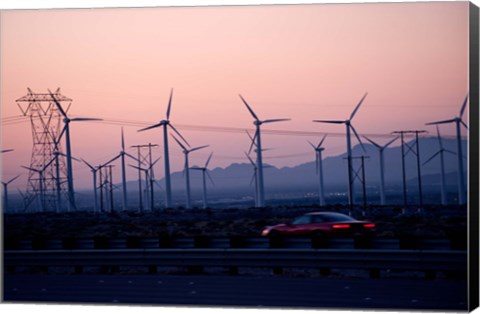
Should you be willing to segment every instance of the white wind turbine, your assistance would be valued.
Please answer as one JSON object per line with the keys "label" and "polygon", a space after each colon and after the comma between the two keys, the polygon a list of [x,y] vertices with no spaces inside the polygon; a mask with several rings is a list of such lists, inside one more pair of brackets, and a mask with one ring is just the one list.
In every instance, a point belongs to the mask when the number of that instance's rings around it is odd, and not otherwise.
{"label": "white wind turbine", "polygon": [[205,167],[197,167],[199,166],[192,167],[189,169],[202,171],[203,194],[203,207],[204,209],[208,208],[207,198],[206,181],[206,177],[207,175],[211,182],[214,186],[214,184],[213,180],[208,172],[208,165],[212,157],[213,153],[211,153],[208,158],[204,166]]}
{"label": "white wind turbine", "polygon": [[313,122],[325,123],[336,124],[345,124],[346,128],[347,151],[348,169],[348,177],[349,185],[348,183],[349,193],[349,201],[350,205],[353,205],[355,200],[354,187],[352,180],[353,176],[352,175],[352,159],[351,134],[351,130],[364,150],[363,144],[358,134],[355,129],[351,123],[351,121],[360,107],[366,97],[368,94],[366,92],[359,102],[350,116],[348,120],[313,120]]}
{"label": "white wind turbine", "polygon": [[186,140],[183,137],[175,128],[170,122],[169,118],[170,116],[171,105],[173,93],[173,88],[170,94],[166,115],[166,120],[162,120],[158,123],[154,125],[139,130],[139,132],[163,126],[164,151],[164,156],[165,178],[165,188],[166,196],[165,200],[166,208],[172,208],[171,182],[170,171],[169,157],[168,144],[168,127],[172,128],[173,131],[178,134],[179,137],[189,146],[190,146]]}
{"label": "white wind turbine", "polygon": [[98,204],[97,185],[97,171],[100,170],[100,167],[95,167],[93,166],[83,159],[82,160],[90,169],[92,173],[93,177],[93,184],[94,202],[94,209],[95,213],[98,213],[99,211]]}
{"label": "white wind turbine", "polygon": [[67,176],[68,186],[69,204],[72,209],[76,209],[74,188],[73,181],[73,177],[72,156],[71,152],[70,129],[70,122],[81,121],[98,121],[103,119],[91,118],[69,118],[59,102],[57,100],[52,92],[48,90],[51,97],[63,117],[64,127],[59,138],[65,133],[66,137],[66,142]]}
{"label": "white wind turbine", "polygon": [[460,110],[459,116],[453,118],[453,119],[431,122],[425,125],[435,125],[452,123],[456,123],[456,129],[457,151],[457,164],[458,170],[457,168],[458,191],[458,203],[461,205],[465,203],[466,194],[465,191],[465,182],[463,168],[464,170],[463,163],[462,145],[461,138],[461,125],[468,129],[467,125],[465,123],[462,119],[463,115],[465,111],[468,100],[468,93]]}
{"label": "white wind turbine", "polygon": [[121,158],[122,181],[122,202],[123,210],[127,210],[128,209],[127,194],[126,171],[125,164],[125,156],[126,156],[136,161],[138,161],[138,159],[133,156],[125,151],[125,144],[123,128],[122,126],[121,131],[121,147],[122,149],[117,156],[116,156],[106,163],[105,162],[104,166],[109,164],[113,162],[119,158]]}
{"label": "white wind turbine", "polygon": [[276,119],[260,120],[245,100],[241,95],[239,95],[241,99],[254,119],[255,119],[253,123],[256,128],[254,139],[257,139],[255,144],[257,149],[257,170],[258,192],[258,207],[264,207],[265,205],[264,185],[263,172],[262,149],[261,137],[261,133],[260,126],[265,123],[279,122],[284,121],[288,121],[292,119]]}
{"label": "white wind turbine", "polygon": [[324,135],[323,137],[317,146],[316,146],[308,140],[309,143],[315,151],[316,159],[316,171],[319,178],[319,205],[321,206],[325,206],[324,185],[323,171],[323,167],[322,152],[324,149],[322,145],[327,135]]}
{"label": "white wind turbine", "polygon": [[437,137],[439,144],[440,150],[438,151],[434,154],[427,160],[422,164],[424,165],[426,164],[435,158],[438,154],[440,156],[441,178],[441,201],[442,205],[447,205],[446,186],[445,166],[444,159],[444,153],[447,152],[452,154],[456,154],[455,153],[451,151],[444,148],[438,125],[436,126],[437,132]]}
{"label": "white wind turbine", "polygon": [[8,208],[8,185],[18,178],[21,175],[18,175],[6,182],[1,182],[3,186],[4,201],[3,204],[3,213],[6,213]]}
{"label": "white wind turbine", "polygon": [[365,136],[363,136],[364,138],[377,148],[379,152],[380,168],[380,201],[381,205],[385,205],[386,204],[385,183],[385,177],[384,173],[385,169],[384,162],[384,150],[390,145],[398,139],[398,137],[396,137],[384,145],[382,146]]}
{"label": "white wind turbine", "polygon": [[206,145],[189,149],[179,141],[176,137],[172,135],[174,139],[182,149],[184,154],[185,158],[184,172],[186,181],[186,208],[189,209],[191,208],[191,199],[190,182],[189,169],[190,171],[189,164],[189,153],[208,147],[210,145]]}

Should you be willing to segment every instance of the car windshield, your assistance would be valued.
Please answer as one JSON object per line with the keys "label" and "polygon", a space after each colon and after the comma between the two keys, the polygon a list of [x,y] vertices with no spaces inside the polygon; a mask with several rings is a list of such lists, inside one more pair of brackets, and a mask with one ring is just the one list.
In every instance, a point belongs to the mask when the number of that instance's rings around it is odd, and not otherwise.
{"label": "car windshield", "polygon": [[327,213],[318,215],[324,222],[338,222],[351,221],[355,221],[355,219],[349,216],[343,214],[335,213]]}

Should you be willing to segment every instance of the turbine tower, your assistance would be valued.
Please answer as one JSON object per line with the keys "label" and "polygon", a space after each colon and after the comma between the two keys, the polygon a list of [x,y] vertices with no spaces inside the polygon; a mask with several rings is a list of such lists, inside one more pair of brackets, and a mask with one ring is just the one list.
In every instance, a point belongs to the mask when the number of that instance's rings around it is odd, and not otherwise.
{"label": "turbine tower", "polygon": [[452,119],[432,122],[425,124],[428,125],[437,125],[442,124],[455,123],[456,127],[457,152],[457,162],[458,170],[457,168],[458,191],[458,201],[459,205],[465,204],[466,200],[464,172],[463,171],[463,158],[461,136],[461,125],[468,129],[467,125],[465,123],[462,119],[463,115],[465,111],[468,100],[468,94],[467,94],[460,111],[458,116]]}
{"label": "turbine tower", "polygon": [[348,177],[349,185],[348,183],[349,193],[349,205],[353,206],[355,199],[354,187],[353,182],[352,159],[351,135],[351,131],[352,131],[365,152],[363,144],[358,134],[353,126],[351,122],[366,97],[368,94],[366,92],[359,102],[350,116],[348,120],[313,120],[313,122],[325,123],[336,124],[345,124],[346,128],[347,153],[348,171]]}
{"label": "turbine tower", "polygon": [[257,171],[258,169],[256,164],[246,152],[245,151],[245,155],[251,163],[254,170],[253,176],[250,184],[251,184],[253,180],[254,184],[255,192],[254,199],[255,203],[255,207],[259,207],[258,202],[258,186],[257,175]]}
{"label": "turbine tower", "polygon": [[179,137],[189,146],[190,146],[186,140],[183,137],[175,128],[170,122],[169,118],[170,116],[171,105],[173,93],[173,88],[170,94],[166,115],[166,120],[162,120],[158,123],[154,125],[139,130],[139,132],[163,126],[164,151],[164,157],[165,179],[165,188],[166,196],[165,200],[166,208],[171,208],[172,206],[171,184],[170,169],[169,159],[168,142],[168,127],[172,128],[173,131],[178,134]]}
{"label": "turbine tower", "polygon": [[172,135],[174,139],[182,149],[185,156],[185,160],[184,171],[186,182],[186,208],[189,209],[191,208],[191,193],[190,189],[189,162],[189,153],[208,147],[210,145],[206,145],[189,149],[184,146],[176,137]]}
{"label": "turbine tower", "polygon": [[399,138],[398,136],[393,139],[384,145],[382,146],[365,136],[363,136],[364,138],[377,148],[379,152],[380,170],[380,201],[381,205],[385,205],[386,204],[385,183],[385,177],[384,173],[385,169],[384,162],[384,151],[385,149]]}
{"label": "turbine tower", "polygon": [[439,143],[440,150],[438,151],[434,154],[427,160],[422,164],[425,165],[435,158],[435,157],[439,155],[440,157],[441,179],[441,204],[443,205],[447,205],[446,186],[445,166],[444,157],[444,153],[447,152],[452,154],[456,154],[455,153],[451,151],[444,148],[438,125],[436,125],[437,134],[437,138]]}
{"label": "turbine tower", "polygon": [[21,175],[18,175],[6,182],[1,182],[3,186],[4,201],[3,204],[3,213],[6,213],[8,209],[8,185],[18,178]]}
{"label": "turbine tower", "polygon": [[214,184],[213,180],[208,172],[208,165],[212,157],[213,153],[213,151],[209,156],[204,166],[205,167],[193,167],[189,169],[202,171],[203,194],[203,208],[206,209],[208,208],[207,196],[206,183],[206,174],[212,183],[214,186]]}
{"label": "turbine tower", "polygon": [[98,121],[103,119],[91,118],[74,118],[70,119],[52,92],[48,90],[50,95],[58,109],[64,118],[63,120],[64,124],[64,127],[61,133],[60,138],[65,133],[66,142],[67,176],[68,188],[69,202],[71,209],[75,210],[76,208],[75,199],[75,195],[73,181],[72,153],[71,152],[70,127],[70,122],[81,121]]}
{"label": "turbine tower", "polygon": [[[150,164],[148,168],[139,167],[134,165],[129,164],[129,166],[140,171],[140,172],[144,172],[145,176],[145,185],[146,199],[150,199],[150,210],[154,210],[153,196],[152,198],[153,190],[153,183],[155,182],[151,173],[151,169],[152,170],[154,165],[161,159],[157,158],[154,162]],[[150,188],[150,197],[148,197],[149,191]]]}
{"label": "turbine tower", "polygon": [[122,126],[121,131],[121,147],[122,149],[117,156],[116,156],[106,163],[103,165],[107,165],[111,163],[121,157],[122,182],[122,204],[123,210],[128,210],[127,193],[126,173],[125,162],[125,156],[126,156],[134,160],[134,161],[138,161],[138,159],[133,156],[125,151],[125,144],[123,128]]}
{"label": "turbine tower", "polygon": [[269,123],[285,121],[289,121],[291,119],[276,119],[260,120],[245,100],[241,95],[239,95],[241,99],[254,119],[255,119],[253,123],[256,128],[254,139],[256,139],[257,157],[257,171],[258,193],[258,207],[264,207],[265,205],[264,185],[263,172],[262,150],[261,137],[261,128],[260,130],[261,125],[265,123]]}
{"label": "turbine tower", "polygon": [[327,135],[324,135],[323,137],[317,146],[316,146],[308,140],[309,143],[315,151],[316,159],[316,172],[319,178],[319,205],[321,206],[325,206],[324,185],[323,173],[322,156],[322,152],[324,149],[322,145]]}
{"label": "turbine tower", "polygon": [[95,213],[98,213],[99,211],[98,206],[97,187],[97,171],[101,168],[99,167],[96,168],[83,159],[82,160],[90,169],[92,173],[93,177],[93,184],[94,202],[94,209]]}

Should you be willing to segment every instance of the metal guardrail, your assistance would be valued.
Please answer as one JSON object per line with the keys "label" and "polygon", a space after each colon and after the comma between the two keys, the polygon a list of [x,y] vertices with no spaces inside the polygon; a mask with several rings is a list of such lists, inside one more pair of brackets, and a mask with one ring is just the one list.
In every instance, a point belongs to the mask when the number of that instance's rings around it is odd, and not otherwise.
{"label": "metal guardrail", "polygon": [[104,238],[86,239],[47,240],[40,243],[24,241],[11,242],[4,252],[4,265],[8,271],[13,271],[19,267],[40,267],[46,270],[50,267],[73,267],[79,273],[86,267],[101,267],[105,269],[115,270],[121,267],[129,267],[138,266],[147,267],[151,273],[157,273],[157,267],[168,266],[186,267],[190,270],[200,271],[205,267],[228,267],[231,274],[238,274],[238,267],[261,268],[272,268],[276,274],[282,273],[283,268],[317,268],[323,273],[328,273],[330,269],[356,269],[369,270],[371,277],[380,277],[380,270],[411,271],[424,271],[427,278],[434,278],[437,272],[465,276],[467,265],[467,250],[453,250],[450,241],[439,240],[408,242],[402,244],[402,240],[346,239],[338,239],[327,241],[321,239],[295,238],[209,238],[199,237],[197,238],[150,238],[108,239]]}
{"label": "metal guardrail", "polygon": [[115,238],[96,237],[92,238],[76,238],[54,239],[39,238],[31,239],[5,239],[4,250],[63,250],[90,249],[131,249],[186,248],[245,248],[260,249],[275,248],[298,249],[318,248],[327,249],[376,249],[399,250],[407,249],[416,250],[466,250],[466,240],[458,239],[425,239],[410,237],[405,237],[398,239],[378,239],[372,238],[338,239],[332,238],[326,239],[310,237],[279,237],[275,238],[234,236],[230,237],[209,237],[200,236],[187,238],[171,237],[161,237],[141,238],[137,237]]}

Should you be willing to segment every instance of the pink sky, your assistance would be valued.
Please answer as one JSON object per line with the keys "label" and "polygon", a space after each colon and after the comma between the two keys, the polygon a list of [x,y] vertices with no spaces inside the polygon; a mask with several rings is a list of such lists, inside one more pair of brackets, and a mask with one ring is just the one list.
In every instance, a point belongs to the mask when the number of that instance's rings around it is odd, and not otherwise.
{"label": "pink sky", "polygon": [[[21,114],[14,100],[26,95],[28,86],[37,93],[60,87],[63,94],[73,99],[70,115],[155,122],[164,119],[170,88],[175,88],[171,117],[173,125],[207,125],[252,128],[252,118],[238,97],[238,92],[243,95],[261,119],[289,118],[293,121],[269,125],[264,128],[325,132],[344,132],[344,127],[312,123],[312,119],[346,119],[365,92],[369,94],[353,123],[360,134],[384,134],[403,129],[434,129],[424,126],[425,122],[456,116],[468,88],[468,2],[445,3],[349,4],[231,7],[1,11],[0,33],[1,119]],[[91,123],[71,123],[73,154],[96,163],[104,162],[120,151],[120,126]],[[248,149],[249,141],[245,134],[201,132],[185,130],[181,132],[193,146],[209,144],[212,149],[192,154],[191,164],[203,163],[210,151],[215,151],[211,167],[224,167],[233,162],[244,162],[243,151]],[[18,166],[29,165],[32,146],[30,123],[2,125],[2,147],[16,150],[2,155],[4,180],[25,171]],[[306,140],[317,141],[315,137],[263,135],[263,144],[275,150],[265,153],[266,161],[278,167],[295,165],[313,160],[314,155]],[[162,143],[160,129],[138,133],[139,127],[126,126],[125,131],[127,144]],[[345,138],[331,137],[325,143],[327,155],[345,152]],[[78,164],[74,169],[76,187],[90,187],[90,172]],[[172,171],[181,171],[184,159],[176,144],[171,141]],[[453,127],[446,126],[441,129],[445,135],[454,135]],[[156,169],[157,177],[164,177],[160,162]],[[27,175],[15,184],[24,189]],[[288,158],[269,158],[292,154],[300,155]],[[133,169],[128,178],[136,179]]]}

